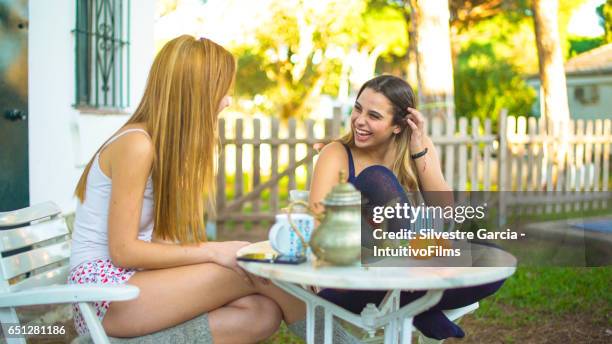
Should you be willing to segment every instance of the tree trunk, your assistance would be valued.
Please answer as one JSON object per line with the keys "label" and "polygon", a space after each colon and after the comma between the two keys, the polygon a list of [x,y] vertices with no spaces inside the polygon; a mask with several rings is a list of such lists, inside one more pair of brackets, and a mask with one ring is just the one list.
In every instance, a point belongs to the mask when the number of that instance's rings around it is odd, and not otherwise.
{"label": "tree trunk", "polygon": [[539,62],[539,72],[541,83],[541,94],[540,101],[542,105],[542,114],[546,119],[547,122],[569,121],[570,117],[568,104],[566,82],[561,45],[558,27],[558,0],[533,0],[533,7],[536,39]]}
{"label": "tree trunk", "polygon": [[540,99],[542,115],[549,129],[553,129],[553,132],[548,131],[558,139],[557,144],[551,147],[551,151],[547,154],[548,158],[554,161],[556,166],[556,175],[562,175],[564,158],[568,148],[569,136],[569,123],[570,117],[565,74],[558,24],[558,0],[533,0],[533,7],[536,39],[539,62],[539,72],[541,84]]}
{"label": "tree trunk", "polygon": [[410,0],[412,19],[414,26],[414,37],[416,41],[417,70],[419,103],[419,108],[428,118],[439,117],[446,119],[454,117],[454,92],[452,59],[451,52],[449,14],[448,0]]}
{"label": "tree trunk", "polygon": [[409,45],[408,50],[406,55],[407,63],[407,71],[406,73],[408,82],[415,90],[419,83],[418,78],[417,60],[416,41],[416,27],[412,18],[414,10],[413,9],[409,12],[404,10],[404,18],[408,28],[408,39]]}

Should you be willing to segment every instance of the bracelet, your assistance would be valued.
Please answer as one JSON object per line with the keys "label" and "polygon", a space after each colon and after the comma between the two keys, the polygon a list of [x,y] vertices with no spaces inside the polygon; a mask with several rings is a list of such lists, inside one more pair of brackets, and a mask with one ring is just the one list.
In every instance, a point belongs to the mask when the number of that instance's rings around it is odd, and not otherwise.
{"label": "bracelet", "polygon": [[428,150],[427,146],[424,150],[418,153],[410,155],[412,156],[410,157],[414,160],[419,158],[427,154]]}

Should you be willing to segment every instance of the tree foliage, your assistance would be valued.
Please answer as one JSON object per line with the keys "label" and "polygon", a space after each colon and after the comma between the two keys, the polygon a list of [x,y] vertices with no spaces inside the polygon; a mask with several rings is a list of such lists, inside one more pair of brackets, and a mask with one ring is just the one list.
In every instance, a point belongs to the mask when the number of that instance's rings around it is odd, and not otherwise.
{"label": "tree foliage", "polygon": [[568,57],[570,58],[574,56],[590,50],[598,47],[605,43],[605,36],[599,37],[579,37],[569,36],[569,44],[570,44]]}
{"label": "tree foliage", "polygon": [[603,4],[597,7],[597,12],[600,18],[600,23],[603,27],[605,32],[603,39],[604,43],[612,43],[612,0],[608,0]]}
{"label": "tree foliage", "polygon": [[455,85],[456,111],[458,115],[470,117],[477,117],[482,120],[490,117],[493,121],[493,128],[497,128],[497,116],[504,108],[513,114],[529,114],[535,98],[535,91],[526,84],[521,74],[513,64],[506,58],[501,57],[496,53],[494,45],[490,42],[472,43],[460,53],[456,70]]}
{"label": "tree foliage", "polygon": [[513,114],[529,114],[535,98],[535,92],[523,80],[524,75],[537,73],[537,52],[535,48],[535,38],[533,32],[533,25],[526,14],[527,10],[523,2],[515,1],[513,5],[500,3],[479,16],[479,20],[471,19],[463,21],[456,17],[453,26],[455,61],[455,94],[456,112],[458,116],[477,117],[481,119],[490,118],[493,122],[493,128],[497,128],[497,118],[502,109],[506,108]]}
{"label": "tree foliage", "polygon": [[259,24],[253,41],[232,48],[238,57],[239,67],[236,84],[238,96],[258,97],[258,103],[266,112],[278,114],[282,118],[306,116],[316,99],[323,93],[338,96],[343,83],[363,81],[364,75],[373,74],[376,60],[382,54],[403,54],[407,49],[407,31],[402,13],[395,8],[381,5],[379,1],[352,0],[308,1],[289,0],[269,2],[269,16]]}
{"label": "tree foliage", "polygon": [[[454,50],[456,54],[455,69],[455,98],[457,115],[462,116],[496,119],[501,109],[505,108],[514,114],[530,114],[535,100],[535,90],[527,85],[524,80],[526,76],[538,74],[538,60],[530,1],[475,1],[467,2],[451,0],[451,5]],[[559,0],[559,24],[563,49],[565,56],[571,56],[570,38],[565,32],[573,11],[583,4],[584,0],[573,1],[567,0]]]}
{"label": "tree foliage", "polygon": [[[410,63],[408,35],[411,27],[408,0],[325,0],[317,1],[295,0],[258,0],[257,6],[263,10],[253,16],[247,29],[238,31],[241,37],[232,43],[225,43],[237,57],[239,65],[235,89],[237,97],[245,112],[251,112],[255,109],[280,118],[306,118],[323,94],[346,101],[365,80],[377,73],[388,72],[405,77]],[[533,91],[521,80],[538,72],[537,55],[531,9],[531,0],[449,0],[453,56],[456,114],[460,116],[496,117],[499,109],[505,107],[514,113],[530,113]],[[568,57],[601,44],[603,40],[564,36],[572,11],[583,4],[586,0],[559,0],[560,8],[559,18],[564,54]],[[158,17],[169,14],[185,0],[159,0],[158,5]],[[229,7],[231,13],[240,11],[243,1],[220,1],[208,0],[201,4]],[[599,9],[608,35],[611,31],[612,0]]]}

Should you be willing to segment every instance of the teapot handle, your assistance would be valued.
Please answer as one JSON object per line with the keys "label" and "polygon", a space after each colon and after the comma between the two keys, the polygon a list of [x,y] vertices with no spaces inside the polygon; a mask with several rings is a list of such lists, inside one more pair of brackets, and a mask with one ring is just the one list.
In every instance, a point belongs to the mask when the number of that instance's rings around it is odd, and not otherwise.
{"label": "teapot handle", "polygon": [[287,217],[291,228],[295,233],[298,237],[302,245],[302,248],[305,252],[309,246],[304,237],[295,224],[291,216],[293,207],[296,205],[301,205],[307,208],[310,213],[314,213],[313,212],[310,206],[307,202],[300,200],[295,200],[297,201],[292,201],[289,205],[287,209]]}

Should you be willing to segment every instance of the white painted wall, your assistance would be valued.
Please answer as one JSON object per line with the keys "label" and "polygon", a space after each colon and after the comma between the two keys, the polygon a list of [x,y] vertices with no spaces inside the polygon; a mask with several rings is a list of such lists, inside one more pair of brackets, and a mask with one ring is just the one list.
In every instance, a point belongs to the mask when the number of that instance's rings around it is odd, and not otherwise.
{"label": "white painted wall", "polygon": [[[568,97],[568,102],[570,113],[572,119],[597,119],[612,118],[612,74],[602,74],[600,75],[590,75],[586,76],[572,75],[566,77]],[[596,84],[599,97],[597,102],[590,104],[583,104],[575,97],[575,88],[582,86],[591,86]],[[527,79],[527,84],[534,88],[538,94],[536,101],[533,107],[533,111],[536,115],[541,113],[541,105],[539,101],[541,94],[540,82],[538,78]]]}
{"label": "white painted wall", "polygon": [[[612,75],[599,75],[595,76],[571,76],[567,78],[568,96],[568,100],[570,109],[575,114],[573,118],[587,119],[608,118],[612,118]],[[588,89],[593,86],[597,87],[598,98],[597,102],[584,104],[577,99],[575,93],[576,88],[581,86],[585,87]]]}
{"label": "white painted wall", "polygon": [[[85,114],[73,108],[75,83],[74,67],[75,61],[74,30],[76,9],[74,0],[29,0],[29,167],[30,201],[33,204],[49,200],[56,202],[65,213],[74,211],[76,204],[73,191],[84,166],[101,143],[105,140],[126,121],[129,115],[103,115]],[[156,1],[148,0],[132,0],[131,4],[130,97],[130,113],[139,102],[143,91],[150,66],[154,56],[154,18]]]}

